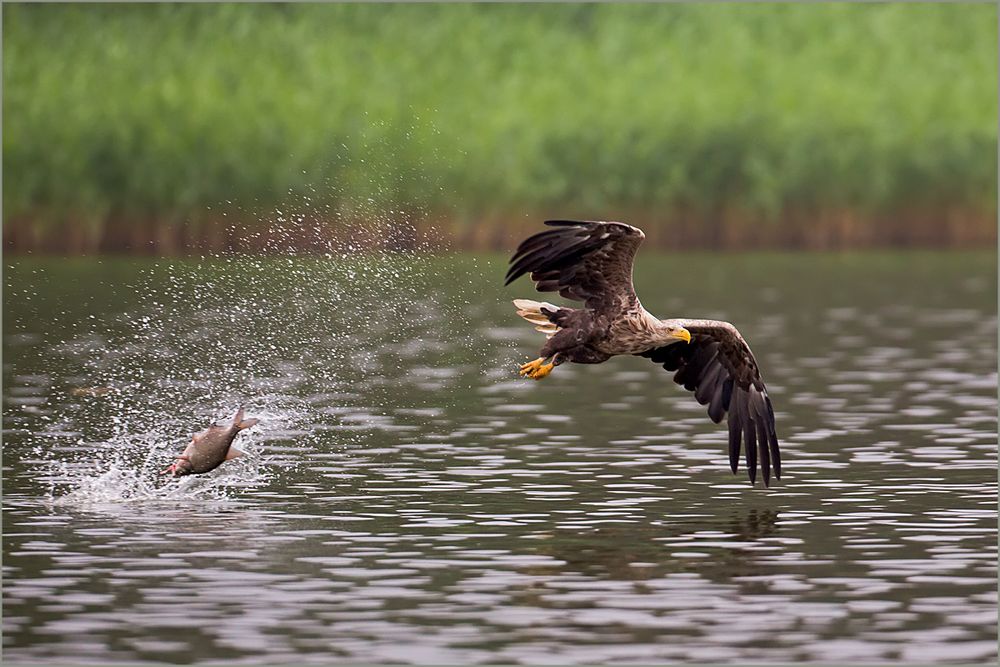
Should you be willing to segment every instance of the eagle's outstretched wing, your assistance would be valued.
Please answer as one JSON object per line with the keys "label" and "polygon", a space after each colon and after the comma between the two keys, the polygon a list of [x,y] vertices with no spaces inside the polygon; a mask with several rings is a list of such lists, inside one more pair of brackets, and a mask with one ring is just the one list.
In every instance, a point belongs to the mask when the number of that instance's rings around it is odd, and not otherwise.
{"label": "eagle's outstretched wing", "polygon": [[590,309],[601,310],[633,306],[638,302],[632,284],[632,267],[636,250],[644,238],[643,231],[624,223],[587,221],[549,220],[545,224],[556,228],[535,234],[522,242],[512,257],[505,284],[509,284],[525,273],[529,273],[539,292],[557,292],[565,298],[581,301]]}
{"label": "eagle's outstretched wing", "polygon": [[736,473],[742,440],[745,446],[747,467],[751,483],[755,482],[758,458],[765,486],[769,484],[771,473],[780,478],[780,456],[773,409],[755,359],[748,345],[734,326],[726,322],[707,320],[677,320],[692,334],[690,343],[677,343],[649,350],[638,355],[649,358],[669,371],[675,371],[674,381],[692,391],[700,404],[709,406],[708,415],[717,424],[728,411],[730,467]]}

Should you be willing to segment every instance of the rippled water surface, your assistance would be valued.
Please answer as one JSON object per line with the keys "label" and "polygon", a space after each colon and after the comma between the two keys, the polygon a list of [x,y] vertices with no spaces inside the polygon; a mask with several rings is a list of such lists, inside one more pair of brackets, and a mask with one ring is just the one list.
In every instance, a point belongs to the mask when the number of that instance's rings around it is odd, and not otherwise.
{"label": "rippled water surface", "polygon": [[[509,299],[534,294],[526,282],[502,289],[503,257],[395,258],[389,255],[161,262],[126,260],[18,260],[6,264],[4,293],[3,634],[5,660],[21,662],[223,662],[586,663],[689,661],[825,661],[983,662],[997,660],[996,255],[992,254],[664,255],[641,252],[635,282],[645,306],[658,315],[727,318],[743,330],[760,361],[774,401],[783,451],[783,478],[766,491],[727,469],[726,432],[660,368],[640,358],[617,358],[595,367],[564,365],[541,383],[518,379],[513,371],[536,352],[542,337],[515,316]],[[241,437],[248,455],[202,477],[166,482],[156,474],[197,430],[243,403],[262,422]]]}

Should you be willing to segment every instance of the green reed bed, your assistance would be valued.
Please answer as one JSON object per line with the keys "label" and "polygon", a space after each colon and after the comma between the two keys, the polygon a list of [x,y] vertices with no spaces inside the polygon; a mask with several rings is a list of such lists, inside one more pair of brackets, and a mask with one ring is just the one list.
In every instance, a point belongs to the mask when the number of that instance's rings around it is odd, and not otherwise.
{"label": "green reed bed", "polygon": [[182,224],[204,229],[236,217],[253,226],[255,217],[293,202],[321,212],[415,211],[449,219],[454,227],[542,214],[637,216],[669,235],[673,218],[701,222],[723,218],[731,225],[819,224],[825,214],[864,227],[898,216],[976,218],[992,225],[996,200],[997,9],[990,4],[480,5],[6,5],[3,9],[4,231],[19,230],[21,243],[74,233],[84,247],[114,233],[153,238]]}

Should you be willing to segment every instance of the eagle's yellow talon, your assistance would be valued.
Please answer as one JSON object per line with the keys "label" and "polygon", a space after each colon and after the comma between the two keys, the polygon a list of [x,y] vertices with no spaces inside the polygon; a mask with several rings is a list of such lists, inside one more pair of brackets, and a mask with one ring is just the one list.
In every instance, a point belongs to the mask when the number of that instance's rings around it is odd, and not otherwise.
{"label": "eagle's yellow talon", "polygon": [[533,380],[540,380],[548,376],[552,371],[555,366],[555,363],[541,364],[530,376]]}
{"label": "eagle's yellow talon", "polygon": [[539,358],[524,364],[520,367],[519,374],[523,376],[533,377],[533,373],[541,366],[544,361],[544,358]]}
{"label": "eagle's yellow talon", "polygon": [[544,358],[538,358],[524,364],[520,367],[519,374],[524,377],[528,377],[532,379],[538,380],[542,379],[551,373],[555,365],[551,362],[547,364],[544,363]]}

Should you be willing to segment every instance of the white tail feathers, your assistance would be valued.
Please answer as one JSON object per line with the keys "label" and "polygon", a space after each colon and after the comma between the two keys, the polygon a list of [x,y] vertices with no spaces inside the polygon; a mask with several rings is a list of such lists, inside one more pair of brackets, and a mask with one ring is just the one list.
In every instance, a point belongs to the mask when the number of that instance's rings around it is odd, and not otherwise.
{"label": "white tail feathers", "polygon": [[540,311],[543,307],[551,311],[557,311],[558,307],[546,302],[540,302],[524,299],[515,299],[513,303],[517,309],[517,314],[527,321],[535,325],[536,330],[546,334],[549,339],[558,332],[560,328],[549,320],[547,316]]}

